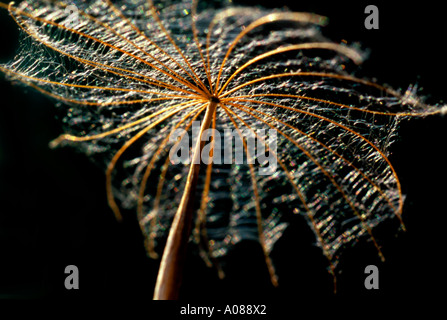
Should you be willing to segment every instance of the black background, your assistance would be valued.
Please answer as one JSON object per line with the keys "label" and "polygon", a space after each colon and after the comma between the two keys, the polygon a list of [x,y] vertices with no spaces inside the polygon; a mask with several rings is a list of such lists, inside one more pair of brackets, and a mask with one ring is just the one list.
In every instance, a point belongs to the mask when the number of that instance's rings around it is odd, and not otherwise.
{"label": "black background", "polygon": [[[47,143],[62,133],[59,121],[54,118],[54,102],[38,93],[19,85],[12,85],[2,77],[0,87],[0,297],[18,299],[65,300],[117,298],[126,300],[143,299],[149,304],[153,293],[158,263],[146,257],[141,235],[133,213],[127,213],[123,223],[117,223],[106,203],[104,172],[72,148],[50,150]],[[311,233],[298,219],[278,242],[272,255],[280,280],[279,288],[271,288],[259,246],[242,242],[229,257],[227,278],[220,282],[212,269],[208,270],[193,249],[189,254],[181,296],[184,301],[211,302],[223,304],[238,301],[242,303],[274,303],[269,312],[283,308],[288,309],[308,300],[320,301],[357,299],[366,304],[392,301],[397,307],[401,301],[417,298],[419,302],[436,297],[434,292],[445,287],[445,275],[443,265],[445,246],[446,208],[445,204],[447,175],[445,150],[447,134],[447,117],[434,116],[404,123],[401,127],[399,141],[394,144],[390,158],[401,180],[403,190],[407,197],[404,209],[404,218],[408,231],[396,234],[395,229],[380,229],[386,263],[380,262],[371,243],[364,243],[347,252],[337,284],[338,294],[333,296],[332,279],[326,271],[326,262],[319,249],[313,247]],[[377,78],[378,83],[386,83],[395,88],[403,88],[416,83],[432,101],[447,101],[446,81],[447,65],[447,28],[442,16],[443,10],[426,2],[357,2],[335,1],[330,3],[314,0],[309,2],[277,0],[273,2],[244,1],[250,5],[262,4],[268,7],[288,5],[293,10],[315,12],[329,17],[329,24],[323,32],[334,41],[360,42],[363,48],[370,48],[370,57],[361,68],[362,75]],[[1,62],[11,59],[17,46],[18,29],[4,10],[0,12]],[[368,291],[364,287],[364,267],[370,264],[378,265],[380,272],[380,289]],[[376,4],[380,11],[380,30],[364,29],[364,8],[369,4]],[[64,286],[64,268],[72,263],[80,269],[80,289],[68,291]],[[174,313],[178,309],[158,304]]]}

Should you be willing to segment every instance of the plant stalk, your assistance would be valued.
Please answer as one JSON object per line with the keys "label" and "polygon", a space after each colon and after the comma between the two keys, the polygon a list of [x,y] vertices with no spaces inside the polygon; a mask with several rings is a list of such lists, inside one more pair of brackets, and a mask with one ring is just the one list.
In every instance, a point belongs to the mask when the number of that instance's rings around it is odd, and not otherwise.
{"label": "plant stalk", "polygon": [[192,224],[194,199],[201,163],[201,153],[204,143],[201,139],[203,132],[210,127],[211,121],[216,110],[218,102],[212,99],[207,107],[206,113],[202,123],[197,141],[194,150],[193,159],[190,165],[189,171],[185,187],[179,207],[174,217],[162,258],[157,278],[153,300],[177,300],[182,279],[183,271],[183,267],[185,262],[187,245],[191,234]]}

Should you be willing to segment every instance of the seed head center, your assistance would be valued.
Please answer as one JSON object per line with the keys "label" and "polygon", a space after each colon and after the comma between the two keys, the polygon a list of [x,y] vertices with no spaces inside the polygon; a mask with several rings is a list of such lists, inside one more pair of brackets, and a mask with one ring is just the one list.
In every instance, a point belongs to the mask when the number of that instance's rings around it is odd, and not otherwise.
{"label": "seed head center", "polygon": [[216,103],[220,103],[220,99],[216,96],[211,96],[210,99],[210,101]]}

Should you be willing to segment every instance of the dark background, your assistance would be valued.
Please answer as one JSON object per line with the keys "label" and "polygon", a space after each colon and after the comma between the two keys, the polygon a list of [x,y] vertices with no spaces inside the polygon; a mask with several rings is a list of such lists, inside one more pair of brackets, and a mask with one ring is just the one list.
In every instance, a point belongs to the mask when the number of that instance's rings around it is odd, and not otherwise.
{"label": "dark background", "polygon": [[[152,297],[159,262],[147,259],[134,213],[127,213],[123,223],[117,223],[106,203],[104,172],[72,148],[49,149],[47,144],[61,133],[60,122],[54,118],[54,102],[38,93],[19,85],[12,85],[1,76],[0,83],[0,298],[60,300],[116,298],[121,299],[144,299],[148,304]],[[272,256],[278,271],[280,288],[271,288],[259,246],[249,243],[241,243],[228,258],[227,279],[219,281],[213,270],[208,270],[193,249],[189,254],[181,296],[184,300],[217,302],[223,304],[238,301],[244,303],[272,303],[271,314],[282,308],[288,309],[305,300],[321,301],[358,299],[365,303],[399,302],[414,298],[421,302],[427,298],[434,298],[436,290],[445,288],[445,272],[443,267],[447,213],[445,202],[447,177],[445,149],[447,145],[447,118],[439,115],[403,123],[399,141],[393,145],[390,159],[399,175],[405,196],[404,218],[408,231],[396,234],[395,228],[380,228],[384,254],[387,259],[385,263],[380,262],[371,243],[361,244],[346,254],[337,283],[338,293],[333,295],[331,278],[326,271],[327,264],[320,250],[312,246],[312,237],[306,226],[298,219],[278,242]],[[324,2],[316,1],[245,1],[249,4],[280,7],[287,4],[293,10],[315,12],[329,17],[329,24],[323,32],[334,41],[360,42],[363,48],[370,48],[370,57],[361,68],[361,74],[396,88],[403,88],[416,83],[432,101],[447,101],[446,81],[447,65],[447,30],[441,6],[411,2],[357,1],[353,4],[343,1]],[[17,46],[18,29],[4,10],[0,10],[1,62],[11,59]],[[368,291],[364,287],[364,268],[370,264],[378,265],[380,272],[380,289]],[[377,5],[380,12],[380,30],[364,29],[364,8],[369,4]],[[64,268],[72,263],[80,269],[80,290],[64,289]]]}

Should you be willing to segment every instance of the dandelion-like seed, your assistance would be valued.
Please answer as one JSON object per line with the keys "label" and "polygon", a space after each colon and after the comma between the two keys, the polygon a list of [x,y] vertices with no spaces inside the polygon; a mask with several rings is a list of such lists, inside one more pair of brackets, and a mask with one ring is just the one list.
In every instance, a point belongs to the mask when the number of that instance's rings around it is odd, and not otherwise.
{"label": "dandelion-like seed", "polygon": [[[5,74],[59,101],[66,114],[64,121],[66,132],[51,143],[52,147],[69,144],[84,150],[90,157],[105,164],[108,201],[118,220],[122,218],[119,208],[136,209],[141,229],[145,235],[148,254],[155,259],[163,252],[154,299],[175,299],[178,295],[186,247],[190,238],[196,243],[205,262],[223,275],[222,259],[233,245],[244,239],[257,240],[262,247],[272,283],[277,286],[278,280],[269,254],[287,226],[285,215],[301,214],[314,233],[316,243],[328,259],[329,271],[335,279],[340,253],[363,237],[370,240],[383,260],[381,247],[374,235],[374,228],[387,219],[397,219],[405,229],[402,219],[403,196],[397,175],[387,156],[401,119],[438,113],[446,108],[426,105],[411,88],[403,93],[352,75],[365,56],[358,48],[332,42],[324,37],[318,29],[326,23],[327,18],[314,14],[231,6],[226,3],[198,1],[116,1],[103,0],[66,2],[38,0],[0,6],[7,9],[23,32],[21,51],[13,61],[0,67]],[[222,132],[234,129],[241,142],[245,163],[227,163],[217,160],[215,132]],[[173,164],[168,154],[181,142],[169,138],[178,128],[190,133],[195,121],[200,121],[200,130],[192,134],[192,161],[188,164]],[[268,166],[268,162],[250,149],[244,132],[251,132],[277,164],[277,170],[265,175],[258,174],[258,169]],[[259,135],[259,130],[274,130],[277,134],[276,148],[271,148],[268,139]],[[199,159],[207,141],[211,161],[205,165]],[[204,131],[214,129],[208,140],[204,139]]]}

